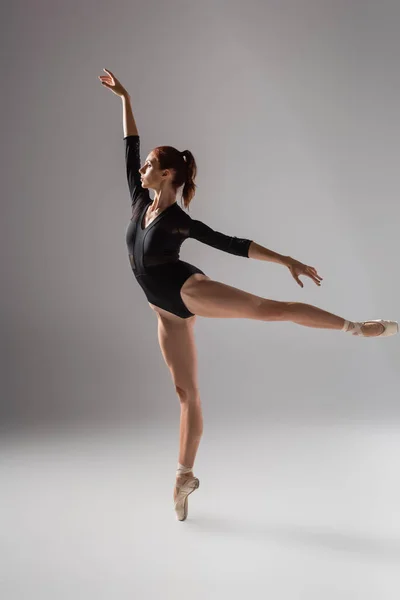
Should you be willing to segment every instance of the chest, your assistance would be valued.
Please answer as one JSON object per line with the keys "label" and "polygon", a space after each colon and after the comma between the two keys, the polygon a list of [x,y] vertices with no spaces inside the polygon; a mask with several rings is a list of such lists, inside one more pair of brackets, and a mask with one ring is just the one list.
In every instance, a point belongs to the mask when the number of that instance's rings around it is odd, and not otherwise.
{"label": "chest", "polygon": [[161,211],[156,212],[152,212],[148,210],[146,210],[144,215],[142,219],[142,228],[145,229],[156,219],[160,212]]}

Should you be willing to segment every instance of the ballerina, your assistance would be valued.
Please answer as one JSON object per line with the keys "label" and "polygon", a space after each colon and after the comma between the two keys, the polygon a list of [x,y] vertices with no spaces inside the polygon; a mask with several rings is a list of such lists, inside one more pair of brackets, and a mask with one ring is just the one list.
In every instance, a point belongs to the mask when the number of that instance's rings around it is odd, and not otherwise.
{"label": "ballerina", "polygon": [[[191,217],[176,202],[177,190],[183,186],[182,197],[184,208],[188,207],[195,193],[197,166],[192,153],[188,150],[181,152],[170,146],[161,146],[153,149],[140,167],[140,139],[132,109],[130,95],[111,71],[104,69],[106,75],[99,76],[102,85],[122,99],[126,171],[131,200],[132,216],[126,234],[126,240],[131,268],[158,320],[158,339],[163,357],[170,371],[181,406],[179,459],[174,490],[174,506],[178,520],[186,520],[188,512],[188,495],[199,487],[199,479],[193,475],[193,466],[203,430],[203,420],[198,380],[197,355],[194,334],[194,326],[197,316],[213,318],[245,318],[263,321],[289,321],[303,326],[344,331],[356,336],[369,337],[387,337],[399,332],[398,322],[383,320],[353,322],[309,304],[270,300],[211,279],[200,268],[180,260],[180,248],[184,240],[191,237],[220,250],[242,257],[275,262],[286,267],[300,287],[305,287],[299,276],[307,276],[319,287],[323,280],[316,269],[290,257],[273,252],[249,239],[226,235]],[[149,188],[155,191],[154,201],[150,199]]]}

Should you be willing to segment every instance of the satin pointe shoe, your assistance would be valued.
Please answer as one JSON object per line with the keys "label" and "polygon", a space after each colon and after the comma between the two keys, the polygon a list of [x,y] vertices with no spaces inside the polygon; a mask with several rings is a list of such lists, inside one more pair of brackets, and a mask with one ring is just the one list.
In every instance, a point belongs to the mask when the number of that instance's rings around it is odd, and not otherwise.
{"label": "satin pointe shoe", "polygon": [[[348,332],[353,335],[365,337],[385,337],[397,334],[399,331],[399,326],[396,321],[380,320],[369,320],[371,321],[359,322],[354,322],[355,327]],[[385,329],[380,334],[373,336],[367,336],[363,333],[361,329],[363,325],[367,324],[370,323],[380,323]]]}
{"label": "satin pointe shoe", "polygon": [[192,492],[198,488],[200,483],[198,478],[192,477],[183,482],[181,485],[175,484],[178,491],[174,504],[174,508],[179,521],[183,521],[187,518],[188,512],[188,497]]}

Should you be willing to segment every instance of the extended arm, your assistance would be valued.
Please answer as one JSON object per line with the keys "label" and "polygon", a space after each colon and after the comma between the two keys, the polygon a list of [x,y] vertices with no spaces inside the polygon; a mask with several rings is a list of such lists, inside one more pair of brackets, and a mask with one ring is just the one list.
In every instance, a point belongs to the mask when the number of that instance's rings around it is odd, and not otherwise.
{"label": "extended arm", "polygon": [[317,272],[315,268],[304,264],[289,256],[281,255],[259,245],[252,241],[249,248],[249,258],[252,258],[274,262],[281,264],[287,267],[298,284],[302,287],[305,285],[299,280],[299,275],[305,275],[309,277],[319,286],[321,285],[322,277]]}
{"label": "extended arm", "polygon": [[186,217],[188,221],[187,236],[215,248],[231,254],[244,257],[248,257],[249,246],[252,244],[251,240],[244,238],[239,238],[235,236],[230,236],[214,230],[210,227],[201,221],[192,219],[187,214]]}
{"label": "extended arm", "polygon": [[260,245],[253,241],[250,245],[248,254],[249,258],[273,262],[287,266],[287,262],[290,257],[283,255],[279,254]]}
{"label": "extended arm", "polygon": [[253,241],[246,238],[239,238],[234,236],[230,236],[214,230],[202,222],[197,220],[190,219],[189,231],[188,236],[194,238],[201,242],[223,251],[240,256],[279,263],[286,266],[288,257],[279,254],[267,249]]}

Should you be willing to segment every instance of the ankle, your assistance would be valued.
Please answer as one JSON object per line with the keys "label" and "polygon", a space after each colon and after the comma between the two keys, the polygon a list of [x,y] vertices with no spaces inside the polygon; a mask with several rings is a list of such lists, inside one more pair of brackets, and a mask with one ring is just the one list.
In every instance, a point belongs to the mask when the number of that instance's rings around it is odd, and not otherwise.
{"label": "ankle", "polygon": [[348,332],[354,329],[355,327],[355,323],[347,320],[344,320],[344,324],[341,331]]}
{"label": "ankle", "polygon": [[178,467],[176,473],[176,477],[182,479],[182,478],[186,478],[189,476],[193,476],[193,472],[192,471],[193,467],[188,467],[178,462]]}
{"label": "ankle", "polygon": [[193,471],[191,471],[189,472],[184,474],[176,475],[176,481],[182,482],[183,481],[189,478],[195,477],[194,476]]}

